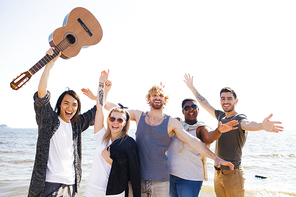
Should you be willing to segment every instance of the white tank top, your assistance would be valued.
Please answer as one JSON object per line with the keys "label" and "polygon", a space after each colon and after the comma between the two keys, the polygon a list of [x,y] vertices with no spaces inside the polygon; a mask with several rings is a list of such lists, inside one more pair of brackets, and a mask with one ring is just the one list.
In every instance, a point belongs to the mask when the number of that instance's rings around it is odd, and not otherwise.
{"label": "white tank top", "polygon": [[[201,155],[193,150],[188,144],[184,143],[180,140],[174,134],[172,137],[172,141],[170,146],[167,152],[169,169],[171,175],[173,175],[183,179],[195,181],[203,181],[204,177],[204,172],[202,159],[202,155]],[[187,132],[196,137],[196,128],[188,131]],[[199,126],[203,126],[205,125],[201,125]]]}

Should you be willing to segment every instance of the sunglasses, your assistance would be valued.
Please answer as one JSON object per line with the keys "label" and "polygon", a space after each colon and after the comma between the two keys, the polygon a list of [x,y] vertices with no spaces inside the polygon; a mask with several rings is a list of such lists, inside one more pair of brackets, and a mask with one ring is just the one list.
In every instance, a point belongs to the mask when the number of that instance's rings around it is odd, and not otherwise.
{"label": "sunglasses", "polygon": [[196,109],[197,107],[198,106],[194,104],[190,106],[188,105],[183,108],[183,110],[187,111],[191,109],[192,107],[192,109]]}
{"label": "sunglasses", "polygon": [[[112,122],[114,122],[116,119],[115,117],[109,117],[109,121]],[[117,118],[117,121],[119,123],[123,123],[124,119],[120,118]]]}

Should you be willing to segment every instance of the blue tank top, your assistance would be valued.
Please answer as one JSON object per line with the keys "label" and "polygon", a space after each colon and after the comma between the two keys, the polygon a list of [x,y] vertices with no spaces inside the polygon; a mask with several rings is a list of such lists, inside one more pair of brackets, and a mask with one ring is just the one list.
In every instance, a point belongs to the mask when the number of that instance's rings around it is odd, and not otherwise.
{"label": "blue tank top", "polygon": [[171,143],[171,139],[168,134],[168,123],[170,116],[166,115],[163,121],[160,125],[156,126],[152,126],[147,124],[145,120],[146,113],[142,113],[137,129],[136,134],[136,140],[139,151],[140,163],[141,179],[145,180],[165,182],[165,181],[169,181],[169,170],[167,162],[168,160],[166,153]]}

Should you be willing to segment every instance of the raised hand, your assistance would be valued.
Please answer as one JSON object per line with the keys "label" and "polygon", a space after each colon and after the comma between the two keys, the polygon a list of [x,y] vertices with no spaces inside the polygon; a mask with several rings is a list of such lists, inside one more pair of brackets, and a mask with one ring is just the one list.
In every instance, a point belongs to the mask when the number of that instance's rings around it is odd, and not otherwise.
{"label": "raised hand", "polygon": [[84,95],[88,96],[91,100],[96,100],[96,96],[92,93],[92,91],[87,88],[88,89],[82,88],[81,91],[82,91]]}
{"label": "raised hand", "polygon": [[106,71],[105,70],[101,72],[101,77],[100,75],[99,82],[101,83],[105,83],[108,79],[109,75],[109,71],[110,70]]}
{"label": "raised hand", "polygon": [[[81,90],[83,93],[85,95],[91,99],[92,100],[96,100],[97,96],[93,94],[93,93],[90,89],[82,88]],[[111,88],[112,84],[113,83],[109,80],[107,80],[105,83],[105,89],[107,93]]]}
{"label": "raised hand", "polygon": [[273,115],[274,114],[270,114],[269,116],[264,119],[263,124],[263,128],[265,131],[277,133],[282,132],[284,128],[283,127],[278,125],[278,124],[282,124],[281,122],[277,121],[270,121],[270,119]]}
{"label": "raised hand", "polygon": [[[52,68],[56,60],[61,56],[61,52],[59,52],[59,54],[46,65],[49,66],[51,68]],[[54,53],[54,47],[51,47],[51,49],[50,47],[46,53],[46,55],[52,56]]]}
{"label": "raised hand", "polygon": [[111,88],[112,86],[112,82],[109,80],[108,79],[105,83],[105,89],[107,93]]}
{"label": "raised hand", "polygon": [[232,121],[225,123],[227,124],[222,124],[222,122],[220,121],[218,129],[221,133],[223,133],[233,130],[238,128],[233,126],[239,125],[238,124],[238,121],[236,120],[232,120]]}
{"label": "raised hand", "polygon": [[191,89],[193,86],[193,75],[192,78],[190,74],[185,74],[183,82],[184,81],[185,82],[189,89]]}

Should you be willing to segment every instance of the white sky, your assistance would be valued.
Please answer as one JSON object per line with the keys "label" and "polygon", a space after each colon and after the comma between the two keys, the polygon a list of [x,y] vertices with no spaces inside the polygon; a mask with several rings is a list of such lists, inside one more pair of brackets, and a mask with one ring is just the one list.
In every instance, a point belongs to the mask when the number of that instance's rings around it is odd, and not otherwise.
{"label": "white sky", "polygon": [[[81,96],[83,112],[92,107],[95,103],[82,94],[80,89],[86,87],[96,92],[101,69],[110,69],[113,87],[109,95],[109,100],[122,103],[132,109],[149,110],[144,97],[151,86],[162,81],[166,86],[166,91],[171,98],[164,112],[174,117],[181,117],[181,101],[185,98],[193,96],[183,81],[184,73],[190,73],[195,76],[194,84],[203,96],[217,109],[221,109],[219,101],[219,90],[226,86],[230,86],[237,92],[239,100],[237,111],[246,114],[250,120],[261,121],[271,113],[275,113],[272,119],[282,121],[286,129],[295,129],[293,114],[296,109],[294,100],[296,39],[296,0],[281,1],[267,0],[232,1],[162,0],[54,0],[50,1],[30,0],[1,0],[0,5],[1,30],[0,65],[0,110],[0,123],[16,128],[37,128],[33,106],[33,95],[37,88],[43,68],[22,88],[16,91],[10,88],[9,83],[21,73],[29,69],[42,58],[49,47],[48,40],[49,34],[62,25],[65,16],[76,7],[84,7],[94,14],[102,26],[104,36],[99,44],[82,50],[76,57],[66,60],[60,58],[53,68],[48,88],[52,94],[52,105],[54,106],[59,95],[68,87],[75,90]],[[207,123],[212,127],[216,127],[216,120],[205,111],[200,109],[199,119]]]}

